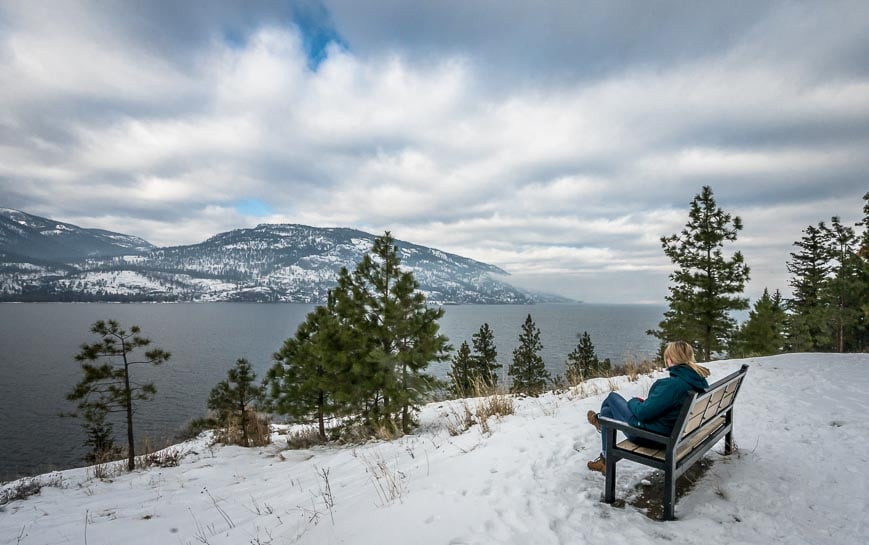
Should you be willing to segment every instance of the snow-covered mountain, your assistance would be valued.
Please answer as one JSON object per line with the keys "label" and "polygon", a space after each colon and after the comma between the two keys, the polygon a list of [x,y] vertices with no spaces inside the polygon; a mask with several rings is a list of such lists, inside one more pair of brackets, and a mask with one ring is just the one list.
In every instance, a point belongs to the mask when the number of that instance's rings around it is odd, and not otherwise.
{"label": "snow-covered mountain", "polygon": [[100,256],[116,256],[147,252],[155,248],[152,244],[138,237],[97,229],[87,229],[70,224],[25,213],[14,209],[0,208],[0,252],[26,258],[61,261]]}
{"label": "snow-covered mountain", "polygon": [[[358,230],[279,224],[263,224],[251,229],[240,229],[218,234],[199,244],[158,248],[137,237],[79,227],[4,209],[0,246],[0,300],[205,301],[322,302],[335,283],[342,266],[352,270],[373,243],[375,236]],[[509,303],[564,302],[564,298],[530,293],[511,286],[497,277],[509,274],[500,268],[460,256],[398,240],[403,269],[412,271],[429,301],[439,303]]]}

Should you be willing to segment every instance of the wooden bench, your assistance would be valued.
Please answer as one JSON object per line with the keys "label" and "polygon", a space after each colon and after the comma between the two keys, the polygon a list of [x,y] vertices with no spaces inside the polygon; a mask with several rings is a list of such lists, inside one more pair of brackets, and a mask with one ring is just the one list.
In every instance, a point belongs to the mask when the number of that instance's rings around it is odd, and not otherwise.
{"label": "wooden bench", "polygon": [[[685,400],[672,434],[667,436],[630,426],[625,422],[603,417],[598,418],[603,430],[607,435],[605,501],[612,504],[615,500],[616,464],[621,459],[626,459],[664,471],[664,520],[674,520],[675,486],[677,478],[685,472],[721,439],[725,436],[725,455],[733,452],[733,406],[749,366],[744,364],[740,370],[713,384],[703,393],[693,393]],[[657,443],[658,448],[638,445],[628,439],[616,444],[616,431],[621,431],[627,435]]]}

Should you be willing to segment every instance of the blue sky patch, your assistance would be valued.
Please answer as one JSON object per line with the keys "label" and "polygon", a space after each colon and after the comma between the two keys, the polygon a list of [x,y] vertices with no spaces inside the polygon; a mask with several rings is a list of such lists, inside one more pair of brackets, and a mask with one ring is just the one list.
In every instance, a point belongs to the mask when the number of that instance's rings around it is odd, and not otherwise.
{"label": "blue sky patch", "polygon": [[266,216],[272,214],[274,210],[264,202],[258,199],[246,199],[235,203],[234,206],[237,211],[242,214],[252,216]]}
{"label": "blue sky patch", "polygon": [[310,1],[296,3],[293,8],[293,21],[302,33],[303,43],[308,60],[308,67],[312,70],[316,70],[327,55],[326,50],[330,43],[334,43],[347,50],[347,45],[335,29],[329,10],[319,1]]}

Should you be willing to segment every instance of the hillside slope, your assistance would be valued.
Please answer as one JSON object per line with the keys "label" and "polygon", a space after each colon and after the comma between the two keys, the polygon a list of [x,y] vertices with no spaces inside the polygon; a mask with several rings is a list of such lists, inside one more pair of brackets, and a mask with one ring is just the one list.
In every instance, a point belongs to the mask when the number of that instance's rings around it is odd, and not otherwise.
{"label": "hillside slope", "polygon": [[[735,436],[740,451],[731,457],[720,456],[721,444],[707,455],[713,466],[676,506],[677,522],[664,523],[651,520],[630,503],[652,471],[624,460],[619,464],[618,497],[630,500],[624,508],[600,503],[604,477],[585,470],[585,461],[597,455],[598,437],[583,418],[587,409],[597,408],[611,386],[604,380],[592,381],[583,393],[572,392],[515,400],[516,414],[491,422],[489,434],[475,426],[453,437],[446,429],[462,411],[460,402],[427,405],[422,412],[423,427],[414,435],[397,440],[356,446],[285,450],[282,435],[266,448],[208,447],[204,437],[177,447],[189,452],[179,467],[140,471],[105,482],[89,478],[83,468],[41,478],[61,485],[43,488],[40,495],[6,504],[0,514],[0,543],[32,544],[83,542],[94,544],[207,543],[213,545],[259,543],[386,545],[463,543],[474,544],[662,543],[825,544],[865,543],[869,537],[866,521],[867,451],[869,444],[869,355],[806,354],[750,359],[751,368],[735,412]],[[624,396],[644,395],[653,379],[645,377],[636,383],[614,380]],[[713,363],[713,378],[719,378],[738,368],[743,360]]]}

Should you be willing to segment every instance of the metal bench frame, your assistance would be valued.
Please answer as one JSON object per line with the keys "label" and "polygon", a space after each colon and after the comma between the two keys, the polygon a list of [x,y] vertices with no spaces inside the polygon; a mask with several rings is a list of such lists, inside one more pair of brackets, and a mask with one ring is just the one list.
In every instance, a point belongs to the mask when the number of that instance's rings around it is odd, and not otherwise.
{"label": "metal bench frame", "polygon": [[[664,471],[664,520],[675,520],[675,482],[684,473],[724,436],[725,440],[724,454],[729,455],[733,450],[733,405],[749,366],[745,364],[739,370],[713,384],[703,393],[692,393],[684,402],[672,434],[667,436],[631,426],[624,422],[601,416],[599,419],[603,432],[607,434],[606,465],[606,479],[604,501],[611,504],[615,501],[616,465],[620,459],[626,459]],[[617,431],[660,444],[660,448],[639,448],[629,441],[616,444]],[[703,403],[707,403],[702,412],[695,412]],[[692,416],[690,427],[688,415]],[[726,398],[726,403],[720,403]]]}

